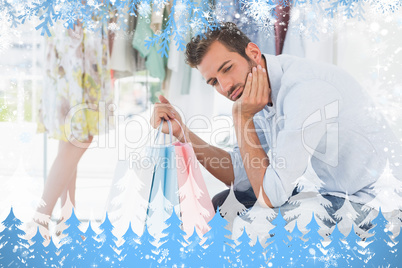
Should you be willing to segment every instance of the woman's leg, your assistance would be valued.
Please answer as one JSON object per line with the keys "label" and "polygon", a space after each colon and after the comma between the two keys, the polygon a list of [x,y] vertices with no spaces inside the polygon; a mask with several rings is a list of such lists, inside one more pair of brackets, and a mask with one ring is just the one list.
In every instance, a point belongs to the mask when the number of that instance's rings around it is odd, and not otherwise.
{"label": "woman's leg", "polygon": [[64,192],[65,202],[67,195],[67,191],[69,190],[71,200],[74,205],[75,193],[75,185],[77,165],[82,156],[92,141],[92,136],[87,143],[81,143],[77,146],[70,142],[59,141],[59,148],[57,156],[52,166],[45,184],[41,205],[38,207],[37,212],[46,215],[51,215],[58,198],[62,196]]}

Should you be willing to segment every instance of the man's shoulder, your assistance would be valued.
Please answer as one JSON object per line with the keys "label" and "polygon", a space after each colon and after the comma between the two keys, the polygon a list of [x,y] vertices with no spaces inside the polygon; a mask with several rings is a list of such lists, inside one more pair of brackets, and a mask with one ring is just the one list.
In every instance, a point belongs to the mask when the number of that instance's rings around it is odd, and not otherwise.
{"label": "man's shoulder", "polygon": [[329,63],[316,60],[308,59],[290,55],[283,54],[276,56],[281,66],[283,72],[282,81],[282,86],[293,86],[302,82],[318,81],[326,82],[336,87],[340,83],[338,81],[353,80],[350,74],[341,68],[335,65]]}

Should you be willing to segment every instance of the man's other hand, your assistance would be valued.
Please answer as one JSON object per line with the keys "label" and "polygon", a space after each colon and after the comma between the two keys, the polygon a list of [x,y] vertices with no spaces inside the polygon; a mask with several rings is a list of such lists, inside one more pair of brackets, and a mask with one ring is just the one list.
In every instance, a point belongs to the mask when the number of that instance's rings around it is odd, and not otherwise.
{"label": "man's other hand", "polygon": [[263,109],[268,102],[272,102],[271,97],[271,90],[269,86],[267,73],[265,69],[258,65],[258,67],[254,67],[247,77],[244,91],[241,97],[234,103],[232,111],[234,120],[235,120],[239,117],[245,119],[251,119],[257,113]]}

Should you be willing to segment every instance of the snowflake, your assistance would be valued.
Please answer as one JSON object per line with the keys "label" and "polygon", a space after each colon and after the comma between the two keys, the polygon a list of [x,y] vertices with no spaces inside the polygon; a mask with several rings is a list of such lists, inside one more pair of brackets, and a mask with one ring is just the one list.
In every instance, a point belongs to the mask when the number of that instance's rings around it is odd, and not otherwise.
{"label": "snowflake", "polygon": [[165,0],[154,0],[153,3],[153,5],[154,11],[158,12],[162,12],[163,10],[163,9],[167,3],[167,1]]}
{"label": "snowflake", "polygon": [[219,3],[215,6],[214,10],[214,14],[216,17],[217,21],[221,22],[225,20],[224,19],[225,15],[227,15],[227,12],[225,8],[222,4],[223,3]]}
{"label": "snowflake", "polygon": [[116,23],[112,22],[113,23],[109,23],[108,28],[108,29],[112,31],[116,31],[119,30],[119,27]]}
{"label": "snowflake", "polygon": [[165,257],[169,255],[169,249],[163,249],[162,252],[162,256]]}
{"label": "snowflake", "polygon": [[199,18],[193,18],[190,23],[190,27],[194,30],[192,31],[198,32],[203,26],[202,20]]}
{"label": "snowflake", "polygon": [[20,134],[20,141],[23,143],[28,143],[30,142],[32,138],[32,134],[28,132],[24,132]]}
{"label": "snowflake", "polygon": [[161,252],[161,256],[158,260],[158,263],[161,263],[165,258],[166,260],[166,258],[169,254],[169,250],[167,249],[163,249]]}
{"label": "snowflake", "polygon": [[330,267],[331,266],[337,267],[338,265],[336,260],[341,257],[341,255],[336,253],[335,254],[334,248],[330,248],[326,255],[318,258],[319,261],[324,263],[325,267],[326,268]]}
{"label": "snowflake", "polygon": [[267,22],[262,23],[258,23],[257,26],[259,30],[260,31],[266,33],[269,37],[272,33],[274,28],[273,29],[273,24],[271,24],[271,23],[267,21]]}
{"label": "snowflake", "polygon": [[209,11],[207,12],[202,12],[202,16],[208,21],[208,20],[212,19],[211,13]]}
{"label": "snowflake", "polygon": [[187,9],[187,5],[181,1],[180,3],[176,4],[175,8],[174,6],[175,14],[176,16],[177,14],[180,18],[180,16],[184,16],[186,13]]}
{"label": "snowflake", "polygon": [[6,18],[5,12],[1,12],[4,14],[1,14],[0,19],[0,54],[6,51],[11,45],[11,38],[9,25],[10,24],[6,22],[8,21],[4,21],[3,18]]}
{"label": "snowflake", "polygon": [[248,24],[249,22],[248,18],[246,17],[248,16],[241,16],[240,18],[240,22],[243,24]]}
{"label": "snowflake", "polygon": [[382,1],[375,0],[371,0],[370,2],[370,6],[374,8],[376,10],[385,13],[392,13],[398,10],[401,5],[401,4],[400,0],[380,0]]}
{"label": "snowflake", "polygon": [[143,17],[148,17],[146,16],[150,15],[151,11],[151,7],[149,3],[145,2],[141,2],[141,3],[138,7],[138,11],[139,15]]}
{"label": "snowflake", "polygon": [[275,10],[276,5],[269,4],[267,1],[263,0],[253,0],[251,1],[241,0],[242,5],[242,10],[244,10],[244,14],[248,16],[257,22],[264,23],[271,20],[274,20],[272,13],[273,10]]}

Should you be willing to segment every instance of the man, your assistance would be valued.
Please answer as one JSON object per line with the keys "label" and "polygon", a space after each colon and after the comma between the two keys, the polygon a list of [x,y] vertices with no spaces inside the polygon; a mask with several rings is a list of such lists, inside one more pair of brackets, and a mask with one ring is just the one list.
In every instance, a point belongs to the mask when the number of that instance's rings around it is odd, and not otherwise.
{"label": "man", "polygon": [[[227,185],[233,184],[239,200],[249,207],[256,201],[255,196],[262,196],[265,203],[271,207],[278,207],[288,202],[301,178],[313,173],[319,178],[317,187],[322,195],[345,197],[346,193],[352,202],[363,204],[373,199],[372,186],[383,172],[388,159],[395,176],[402,174],[397,170],[398,163],[385,148],[395,147],[394,154],[397,158],[401,155],[398,142],[382,117],[377,113],[369,112],[376,106],[355,80],[345,72],[337,67],[294,57],[284,55],[278,56],[262,55],[258,47],[232,23],[225,23],[217,30],[208,32],[205,38],[196,37],[187,45],[186,56],[187,63],[192,67],[197,68],[208,83],[224,96],[233,101],[232,116],[238,144],[231,153],[208,144],[196,135],[183,124],[181,118],[167,99],[161,96],[160,103],[156,103],[151,123],[154,128],[158,127],[162,118],[167,120],[176,119],[181,123],[188,141],[192,143],[198,160],[213,175]],[[177,122],[172,120],[174,136],[183,142],[184,138]],[[214,206],[220,205],[229,192],[225,191],[213,199]],[[166,121],[162,131],[167,133],[168,127]],[[214,164],[218,158],[219,165]]]}

